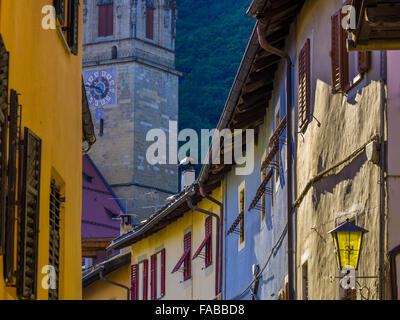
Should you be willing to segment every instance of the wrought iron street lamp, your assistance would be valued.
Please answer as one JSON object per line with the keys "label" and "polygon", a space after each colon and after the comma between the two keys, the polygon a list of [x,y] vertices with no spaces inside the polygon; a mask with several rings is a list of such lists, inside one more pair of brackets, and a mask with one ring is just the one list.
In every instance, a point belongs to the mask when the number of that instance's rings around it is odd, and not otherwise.
{"label": "wrought iron street lamp", "polygon": [[364,234],[368,232],[368,231],[348,221],[327,233],[333,234],[332,235],[336,251],[337,264],[340,271],[345,267],[348,268],[350,267],[357,271],[358,266],[361,248]]}

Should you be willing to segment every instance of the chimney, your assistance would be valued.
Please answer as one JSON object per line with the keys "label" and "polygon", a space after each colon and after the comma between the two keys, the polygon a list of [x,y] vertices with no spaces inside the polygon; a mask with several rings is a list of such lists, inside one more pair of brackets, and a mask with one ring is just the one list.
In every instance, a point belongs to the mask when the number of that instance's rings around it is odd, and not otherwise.
{"label": "chimney", "polygon": [[182,191],[188,187],[189,187],[194,183],[196,178],[195,176],[195,172],[194,165],[196,164],[196,160],[190,157],[187,157],[180,162],[180,166],[182,167],[181,178],[181,191]]}

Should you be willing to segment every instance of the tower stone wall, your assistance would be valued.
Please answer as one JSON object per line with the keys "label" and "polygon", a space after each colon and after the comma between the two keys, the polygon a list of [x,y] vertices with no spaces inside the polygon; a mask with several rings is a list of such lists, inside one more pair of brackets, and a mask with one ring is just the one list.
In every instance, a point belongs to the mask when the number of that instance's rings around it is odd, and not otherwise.
{"label": "tower stone wall", "polygon": [[[85,84],[95,126],[97,141],[89,154],[129,213],[133,215],[136,223],[146,218],[165,203],[165,198],[178,190],[178,169],[176,164],[150,165],[146,160],[146,151],[152,142],[146,142],[146,133],[152,129],[163,129],[168,136],[169,121],[178,121],[178,82],[180,74],[175,68],[175,24],[177,13],[175,0],[84,0],[83,5],[84,14],[83,63]],[[112,33],[99,37],[99,23],[112,23]],[[153,39],[146,38],[146,28],[150,27],[145,15],[149,12],[153,15],[151,27]],[[107,11],[107,20],[100,15]]]}

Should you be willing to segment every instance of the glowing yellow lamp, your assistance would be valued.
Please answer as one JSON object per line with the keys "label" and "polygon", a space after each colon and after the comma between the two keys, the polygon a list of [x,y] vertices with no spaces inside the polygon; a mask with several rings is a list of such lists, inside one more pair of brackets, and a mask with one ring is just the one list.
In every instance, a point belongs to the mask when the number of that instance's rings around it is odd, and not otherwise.
{"label": "glowing yellow lamp", "polygon": [[327,233],[333,234],[332,235],[336,251],[337,262],[339,270],[349,266],[357,270],[358,266],[361,248],[363,239],[363,235],[368,232],[368,231],[348,221]]}

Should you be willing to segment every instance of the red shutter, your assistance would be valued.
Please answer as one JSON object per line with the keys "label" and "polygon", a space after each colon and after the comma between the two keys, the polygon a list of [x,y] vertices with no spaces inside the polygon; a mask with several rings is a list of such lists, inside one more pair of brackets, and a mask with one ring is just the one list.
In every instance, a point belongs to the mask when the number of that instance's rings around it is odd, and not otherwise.
{"label": "red shutter", "polygon": [[361,52],[362,51],[358,52],[358,70],[360,74],[363,74],[369,71],[370,67],[371,59],[371,53],[367,51]]}
{"label": "red shutter", "polygon": [[191,232],[188,233],[184,235],[184,252],[189,251],[184,261],[184,280],[188,280],[191,276],[191,252],[190,254],[191,246]]}
{"label": "red shutter", "polygon": [[151,268],[150,266],[151,274],[150,284],[151,288],[151,300],[156,300],[157,298],[157,254],[155,254],[151,256]]}
{"label": "red shutter", "polygon": [[307,126],[310,116],[310,106],[311,102],[310,98],[311,94],[310,75],[310,39],[307,39],[306,43],[301,50],[299,56],[299,77],[298,110],[298,125],[300,130],[304,130]]}
{"label": "red shutter", "polygon": [[206,268],[212,264],[212,217],[207,217],[207,218],[205,221],[205,234],[206,238],[209,237],[209,239],[206,244],[205,247],[205,256],[206,254],[205,263]]}
{"label": "red shutter", "polygon": [[148,300],[148,260],[144,260],[143,263],[143,300]]}
{"label": "red shutter", "polygon": [[149,39],[153,40],[154,36],[154,13],[155,9],[153,8],[147,7],[146,10],[146,38]]}
{"label": "red shutter", "polygon": [[161,254],[161,295],[162,297],[165,296],[165,261],[166,263],[165,259],[166,255],[165,254],[165,249],[162,249]]}
{"label": "red shutter", "polygon": [[131,300],[137,300],[138,289],[137,285],[138,273],[138,264],[134,264],[136,265],[131,265]]}
{"label": "red shutter", "polygon": [[348,55],[346,43],[347,41],[347,31],[342,27],[341,22],[344,17],[340,8],[331,18],[331,47],[332,69],[332,84],[334,92],[345,91],[349,84],[348,63]]}

